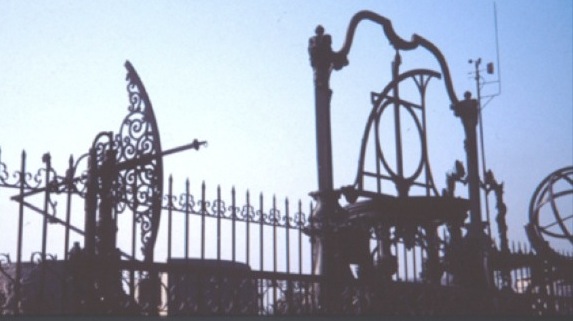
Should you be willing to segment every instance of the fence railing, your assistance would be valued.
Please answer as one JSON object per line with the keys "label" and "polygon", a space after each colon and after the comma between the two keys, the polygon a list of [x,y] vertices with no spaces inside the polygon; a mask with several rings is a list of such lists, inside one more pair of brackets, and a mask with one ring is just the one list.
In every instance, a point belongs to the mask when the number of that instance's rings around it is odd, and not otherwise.
{"label": "fence railing", "polygon": [[[304,233],[314,203],[304,204],[275,198],[265,199],[263,194],[237,193],[233,187],[226,199],[220,187],[209,189],[204,183],[193,193],[188,179],[176,193],[173,180],[169,178],[165,195],[162,200],[162,219],[155,246],[156,262],[143,262],[142,246],[145,226],[136,213],[127,209],[115,215],[118,230],[117,245],[123,254],[118,269],[118,282],[125,296],[126,311],[133,313],[186,314],[253,314],[260,315],[325,313],[324,307],[318,306],[316,290],[322,279],[314,274],[311,238]],[[14,241],[3,239],[2,251],[16,252],[15,261],[6,253],[0,255],[0,313],[71,313],[74,307],[69,305],[80,290],[70,280],[74,277],[69,260],[69,243],[82,240],[83,200],[82,179],[73,180],[73,175],[60,176],[47,164],[35,174],[28,173],[25,153],[23,152],[20,170],[10,174],[5,164],[0,161],[0,187],[10,188],[15,212],[2,215],[14,215],[14,226],[1,226],[16,230]],[[392,284],[377,288],[354,279],[347,282],[341,308],[342,313],[359,314],[367,312],[390,313],[392,309],[408,312],[386,289],[393,288],[413,305],[420,305],[416,313],[425,314],[448,311],[447,301],[465,297],[467,291],[452,283],[452,274],[444,267],[441,284],[429,284],[425,275],[426,246],[422,235],[408,248],[401,239],[392,239],[391,249],[398,262],[398,269],[392,276]],[[514,246],[509,253],[497,255],[493,268],[493,279],[501,301],[516,302],[514,311],[535,314],[573,314],[573,282],[570,275],[563,275],[563,268],[546,261],[523,246]],[[443,231],[438,253],[441,260],[446,257],[447,233]],[[32,248],[29,262],[23,259],[23,248]],[[508,272],[511,282],[508,292],[504,292]],[[76,167],[71,159],[68,174]],[[35,222],[43,223],[40,233]],[[33,222],[25,227],[24,218]],[[377,245],[373,238],[370,249]]]}
{"label": "fence railing", "polygon": [[[163,224],[166,224],[164,245],[167,259],[176,258],[193,258],[238,261],[247,264],[254,270],[292,273],[311,273],[310,262],[310,243],[303,230],[307,223],[309,215],[304,213],[303,204],[299,201],[292,205],[288,198],[281,202],[273,196],[271,202],[265,202],[262,192],[253,198],[248,190],[241,198],[233,187],[230,192],[230,201],[222,199],[220,186],[216,188],[214,197],[208,198],[206,184],[202,183],[197,197],[191,193],[189,179],[185,183],[184,192],[177,194],[173,191],[173,179],[170,178],[167,186],[168,194],[163,197]],[[314,208],[311,202],[307,207],[310,214]],[[161,245],[157,244],[156,251],[161,251]]]}

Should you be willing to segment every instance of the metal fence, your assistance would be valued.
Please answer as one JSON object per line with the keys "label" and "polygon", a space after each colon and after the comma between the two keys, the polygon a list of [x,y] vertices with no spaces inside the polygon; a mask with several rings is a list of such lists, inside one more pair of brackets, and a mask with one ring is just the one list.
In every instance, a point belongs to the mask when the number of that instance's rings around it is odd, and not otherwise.
{"label": "metal fence", "polygon": [[[123,212],[115,216],[117,227],[117,242],[121,258],[113,267],[121,295],[122,313],[135,314],[185,315],[189,314],[260,315],[327,313],[317,300],[317,290],[323,279],[315,274],[311,239],[305,232],[313,205],[272,198],[268,201],[260,194],[254,197],[247,191],[241,198],[233,187],[228,199],[223,198],[220,186],[210,191],[203,182],[196,193],[192,193],[189,180],[184,181],[182,192],[176,192],[174,180],[170,177],[167,184],[167,194],[162,197],[162,226],[158,231],[154,262],[144,262],[141,238],[146,235],[139,227],[137,213]],[[70,160],[68,175],[60,177],[50,166],[48,158],[44,157],[45,167],[33,174],[27,171],[26,156],[23,152],[19,171],[10,174],[6,164],[0,161],[0,184],[18,193],[12,196],[18,217],[18,226],[2,226],[18,231],[16,240],[3,240],[2,249],[17,254],[14,261],[7,252],[0,256],[0,301],[2,314],[78,314],[81,299],[90,292],[79,283],[83,269],[75,265],[74,247],[69,244],[81,241],[83,230],[77,227],[83,219],[81,210],[83,191],[75,184],[73,189],[57,188],[73,177],[74,162]],[[345,281],[342,304],[336,314],[447,314],[472,313],[466,302],[472,302],[471,291],[455,284],[453,275],[444,264],[440,284],[430,284],[425,276],[426,257],[423,239],[421,235],[408,248],[401,239],[392,239],[392,254],[397,258],[398,268],[389,284],[364,284],[355,279]],[[546,261],[524,245],[514,245],[509,254],[504,254],[492,247],[492,277],[497,289],[490,295],[507,304],[486,305],[491,313],[559,315],[573,313],[573,288],[570,275],[554,263]],[[445,261],[449,236],[443,229],[439,250],[441,262]],[[29,262],[23,258],[24,248],[38,248],[42,251],[32,251]],[[23,217],[43,223],[38,234],[38,224],[23,225]],[[509,271],[509,290],[505,288],[507,272]],[[370,249],[376,246],[374,233]],[[25,198],[36,193],[36,198]],[[94,262],[96,266],[107,262]],[[55,238],[58,242],[47,242]]]}

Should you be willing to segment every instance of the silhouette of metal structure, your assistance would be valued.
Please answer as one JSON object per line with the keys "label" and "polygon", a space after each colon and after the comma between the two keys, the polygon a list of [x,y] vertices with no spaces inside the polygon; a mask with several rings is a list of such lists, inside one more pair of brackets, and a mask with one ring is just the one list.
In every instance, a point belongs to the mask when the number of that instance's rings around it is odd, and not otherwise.
{"label": "silhouette of metal structure", "polygon": [[[480,179],[476,129],[478,121],[478,105],[468,92],[461,101],[455,93],[445,58],[431,42],[415,34],[409,42],[397,36],[389,20],[366,10],[352,17],[343,47],[333,52],[330,37],[320,25],[308,44],[314,74],[318,179],[318,191],[310,193],[317,203],[310,203],[307,216],[300,201],[292,208],[290,200],[265,202],[262,194],[254,197],[247,191],[242,201],[233,187],[228,203],[222,198],[220,186],[210,199],[204,182],[194,195],[187,179],[182,193],[174,192],[174,177],[164,178],[162,157],[206,145],[203,140],[163,151],[157,124],[147,92],[133,66],[126,61],[129,110],[117,133],[103,132],[96,136],[88,153],[70,161],[63,177],[52,168],[50,154],[43,155],[44,166],[34,174],[28,171],[26,152],[22,153],[20,169],[11,174],[0,158],[0,186],[18,191],[11,199],[19,205],[15,261],[7,254],[0,255],[0,314],[226,315],[358,315],[375,314],[400,315],[491,314],[550,315],[573,314],[573,284],[571,255],[557,252],[543,238],[549,236],[572,241],[565,217],[558,212],[555,200],[573,194],[573,189],[556,191],[553,187],[558,180],[573,186],[570,167],[555,172],[543,181],[532,199],[528,233],[535,251],[509,244],[505,219],[507,212],[503,199],[503,187],[490,170]],[[349,64],[347,58],[358,23],[366,19],[380,25],[395,52],[391,80],[380,92],[371,94],[372,107],[363,134],[356,178],[353,184],[334,189],[333,178],[330,115],[330,73]],[[426,92],[430,81],[443,81],[455,117],[460,118],[465,135],[466,161],[455,161],[454,169],[446,175],[447,188],[438,192],[428,158],[426,115]],[[40,251],[33,252],[29,261],[24,261],[24,216],[31,212],[41,214],[42,223]],[[408,172],[401,124],[408,116],[415,126],[421,152],[412,172]],[[437,60],[440,71],[425,69],[401,70],[402,51],[425,49]],[[499,247],[485,232],[488,222],[482,222],[480,191],[495,193]],[[48,242],[48,233],[63,231],[63,259],[51,253],[55,244]],[[540,218],[545,204],[550,204],[556,221],[548,224]],[[468,185],[468,199],[455,196],[456,184]],[[395,139],[391,153],[381,141],[383,134]],[[414,97],[403,95],[407,83],[417,90]],[[383,115],[391,115],[393,127],[381,126]],[[157,259],[158,253],[166,254],[166,259]],[[347,200],[344,206],[339,203],[341,196]],[[561,227],[561,235],[551,229]]]}

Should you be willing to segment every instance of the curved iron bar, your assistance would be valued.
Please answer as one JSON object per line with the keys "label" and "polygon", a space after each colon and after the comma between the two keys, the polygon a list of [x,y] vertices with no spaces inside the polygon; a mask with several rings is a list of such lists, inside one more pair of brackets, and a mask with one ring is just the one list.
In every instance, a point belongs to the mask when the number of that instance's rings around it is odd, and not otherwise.
{"label": "curved iron bar", "polygon": [[[563,222],[573,216],[569,216],[564,218],[561,217],[559,212],[556,207],[555,200],[561,197],[569,195],[573,195],[573,191],[563,191],[556,193],[552,194],[549,186],[544,192],[545,196],[550,195],[548,199],[540,203],[536,210],[538,212],[536,218],[536,228],[544,234],[546,234],[552,237],[569,240],[573,243],[573,239]],[[553,213],[556,218],[554,223],[543,226],[540,225],[539,218],[541,208],[548,203],[552,206]],[[555,232],[550,231],[547,229],[556,225],[559,225],[563,232],[563,234],[559,234]]]}
{"label": "curved iron bar", "polygon": [[563,223],[563,218],[559,216],[559,213],[553,213],[556,217],[556,223],[563,229],[563,234],[558,234],[547,230],[548,227],[542,227],[539,221],[541,208],[548,203],[552,205],[552,210],[556,209],[554,202],[555,198],[565,196],[573,193],[572,190],[561,191],[556,193],[553,190],[554,183],[559,179],[563,179],[571,183],[573,188],[573,180],[569,176],[573,175],[573,166],[569,166],[557,170],[545,177],[537,187],[531,199],[529,209],[529,222],[526,226],[527,235],[531,243],[538,253],[553,259],[569,261],[573,261],[573,258],[562,255],[554,249],[551,246],[544,238],[543,235],[547,235],[553,237],[563,239],[568,239],[573,245],[573,238]]}
{"label": "curved iron bar", "polygon": [[420,46],[424,48],[434,55],[440,65],[441,71],[444,76],[444,81],[448,95],[452,104],[457,104],[459,101],[455,93],[448,66],[444,57],[440,50],[434,44],[417,34],[413,34],[410,41],[405,40],[397,35],[393,28],[390,20],[371,11],[364,10],[359,12],[353,16],[349,24],[343,46],[339,51],[334,52],[335,58],[334,60],[340,62],[333,67],[338,70],[349,63],[347,57],[351,47],[356,29],[359,23],[363,20],[368,20],[382,25],[383,31],[393,47],[397,50],[413,50]]}
{"label": "curved iron bar", "polygon": [[563,178],[568,178],[567,175],[573,175],[573,170],[571,173],[563,172],[553,176],[549,185],[549,198],[552,210],[556,220],[556,222],[564,233],[561,237],[568,239],[573,246],[573,235],[568,231],[567,227],[563,223],[564,219],[561,215],[556,203],[556,199],[565,195],[573,194],[573,183],[571,184],[572,189],[567,191],[555,193],[554,188],[554,183]]}
{"label": "curved iron bar", "polygon": [[[30,262],[36,265],[38,265],[42,263],[43,261],[42,253],[37,251],[32,253],[30,258]],[[55,254],[46,253],[45,255],[46,261],[57,261],[57,255]]]}
{"label": "curved iron bar", "polygon": [[[554,183],[560,179],[565,178],[569,175],[573,174],[573,171],[567,173],[568,168],[559,170],[551,174],[543,184],[543,187],[537,198],[534,215],[535,223],[536,228],[540,230],[545,234],[558,238],[565,238],[573,243],[573,238],[563,223],[563,219],[560,214],[555,202],[557,198],[568,195],[573,194],[573,190],[562,191],[556,193],[553,189]],[[551,205],[556,221],[549,226],[540,226],[539,221],[540,209],[548,203]],[[547,230],[547,228],[556,224],[560,226],[564,234],[558,234]]]}
{"label": "curved iron bar", "polygon": [[[420,156],[421,156],[416,169],[413,174],[408,177],[400,176],[393,171],[390,167],[384,156],[384,153],[380,144],[377,144],[377,153],[378,157],[382,160],[383,165],[390,175],[393,180],[400,178],[408,182],[410,186],[420,174],[423,168],[424,162],[424,154],[423,150]],[[416,116],[410,105],[403,104],[402,100],[399,105],[403,106],[414,121],[421,141],[423,140],[424,136],[424,131],[422,126],[419,120]],[[388,100],[381,105],[378,111],[376,119],[376,123],[374,127],[374,131],[376,135],[380,136],[380,121],[382,114],[390,104],[392,104],[395,102]],[[422,141],[422,150],[424,145]]]}

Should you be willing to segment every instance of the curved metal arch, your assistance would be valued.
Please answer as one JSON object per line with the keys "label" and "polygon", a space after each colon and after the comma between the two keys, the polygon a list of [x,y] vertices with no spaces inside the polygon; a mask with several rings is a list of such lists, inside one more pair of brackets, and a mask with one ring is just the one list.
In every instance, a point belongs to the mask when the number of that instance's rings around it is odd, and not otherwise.
{"label": "curved metal arch", "polygon": [[[401,82],[409,78],[413,79],[418,87],[421,98],[424,101],[426,87],[432,77],[441,79],[440,73],[431,70],[423,69],[415,69],[401,74],[387,85],[380,94],[376,94],[377,98],[373,103],[373,107],[369,116],[365,127],[361,145],[357,175],[354,185],[361,191],[363,188],[363,177],[365,173],[364,169],[366,152],[371,131],[377,133],[378,122],[383,110],[390,102],[386,103],[384,100],[389,94],[391,90]],[[437,196],[438,192],[434,183],[429,162],[427,151],[426,128],[424,102],[422,101],[422,108],[423,118],[421,123],[412,110],[408,108],[409,114],[412,116],[421,136],[421,159],[414,174],[409,177],[405,182],[411,186],[421,173],[424,165],[427,173],[426,182],[427,187],[431,189]],[[393,174],[384,158],[379,156],[381,149],[380,144],[376,135],[376,162],[382,161],[385,168],[390,175],[390,179],[396,182],[397,176]],[[419,82],[416,76],[427,77],[425,81]],[[404,102],[397,97],[392,98]]]}
{"label": "curved metal arch", "polygon": [[[121,214],[127,207],[135,213],[137,221],[140,225],[141,229],[140,239],[142,244],[141,250],[146,261],[153,261],[153,252],[159,226],[161,213],[161,204],[163,192],[163,166],[162,157],[147,157],[154,155],[159,156],[162,152],[161,143],[157,124],[150,99],[136,71],[130,62],[126,60],[125,65],[127,72],[126,78],[127,84],[126,88],[129,100],[128,113],[121,124],[119,132],[115,137],[114,146],[116,153],[116,159],[118,163],[141,159],[141,161],[133,163],[134,165],[119,171],[117,184],[120,191],[119,199],[116,205],[116,212]],[[145,155],[146,159],[142,159]]]}
{"label": "curved metal arch", "polygon": [[[402,179],[410,184],[419,176],[422,170],[424,164],[423,150],[422,152],[421,158],[413,174],[409,176],[401,176],[394,171],[390,166],[387,161],[380,143],[377,138],[377,142],[376,147],[377,158],[381,160],[383,165],[386,170],[390,175],[391,179],[395,180],[398,179]],[[380,121],[382,114],[393,102],[388,100],[379,105],[377,109],[377,114],[375,121],[374,130],[376,137],[380,136]],[[421,141],[424,140],[424,127],[416,115],[412,108],[414,106],[404,105],[403,106],[406,110],[413,120],[419,135]],[[424,144],[422,141],[422,151],[424,148]]]}
{"label": "curved metal arch", "polygon": [[440,66],[441,72],[444,77],[444,81],[448,95],[453,106],[459,102],[454,90],[449,68],[443,55],[439,49],[431,42],[416,34],[413,34],[411,40],[408,41],[398,36],[393,28],[390,20],[371,11],[364,10],[357,13],[353,16],[349,24],[343,46],[340,50],[334,52],[335,60],[342,63],[334,68],[339,69],[348,64],[347,57],[351,47],[356,29],[359,23],[363,20],[369,20],[381,25],[387,38],[396,50],[413,50],[420,46],[424,48],[434,55]]}

